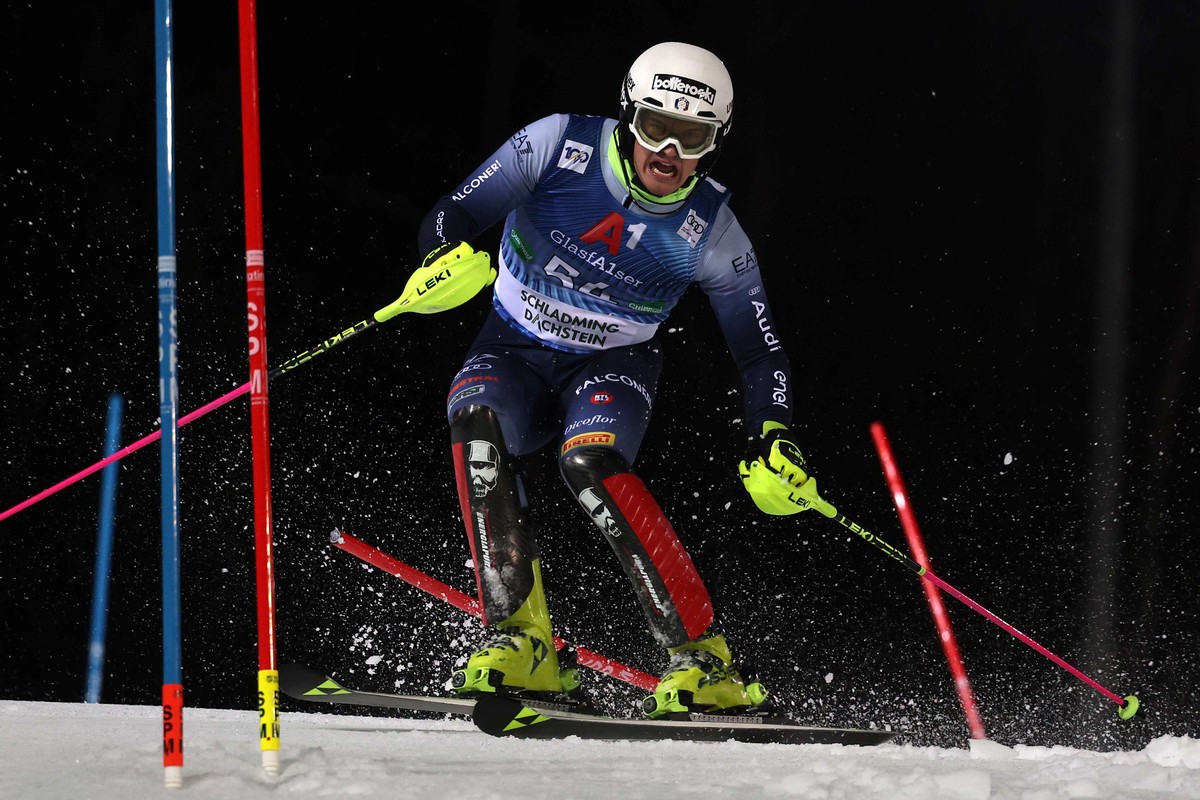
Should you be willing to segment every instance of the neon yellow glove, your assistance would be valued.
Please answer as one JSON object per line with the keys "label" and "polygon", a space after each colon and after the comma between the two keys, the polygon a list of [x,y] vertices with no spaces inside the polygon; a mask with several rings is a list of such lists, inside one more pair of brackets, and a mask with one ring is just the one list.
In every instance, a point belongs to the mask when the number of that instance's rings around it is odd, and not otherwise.
{"label": "neon yellow glove", "polygon": [[440,246],[424,258],[421,266],[410,277],[400,298],[374,314],[376,321],[383,322],[401,313],[433,314],[460,306],[471,299],[485,287],[491,285],[497,276],[496,270],[491,266],[489,254],[485,251],[476,252],[466,243],[454,242]]}
{"label": "neon yellow glove", "polygon": [[777,422],[767,421],[764,425],[758,444],[763,454],[749,462],[743,460],[738,467],[743,483],[755,504],[763,512],[772,515],[788,515],[812,508],[829,518],[837,516],[837,509],[818,495],[816,479],[807,474],[805,460],[787,427]]}

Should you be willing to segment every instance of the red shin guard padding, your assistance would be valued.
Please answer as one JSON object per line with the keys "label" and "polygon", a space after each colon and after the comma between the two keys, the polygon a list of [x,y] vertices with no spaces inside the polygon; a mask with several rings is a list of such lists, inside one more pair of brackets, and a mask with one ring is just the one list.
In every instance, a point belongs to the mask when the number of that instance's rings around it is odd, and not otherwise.
{"label": "red shin guard padding", "polygon": [[661,509],[640,478],[630,473],[621,473],[602,480],[603,485],[634,532],[662,579],[689,639],[695,639],[706,631],[713,621],[713,610],[708,592],[690,557]]}

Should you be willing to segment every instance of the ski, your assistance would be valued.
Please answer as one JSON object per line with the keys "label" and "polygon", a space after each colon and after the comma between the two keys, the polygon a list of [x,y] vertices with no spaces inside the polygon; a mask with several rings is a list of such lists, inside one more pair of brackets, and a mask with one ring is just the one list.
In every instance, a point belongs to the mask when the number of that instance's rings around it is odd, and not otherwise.
{"label": "ski", "polygon": [[300,700],[330,704],[367,706],[472,716],[475,705],[475,699],[455,697],[440,697],[429,695],[411,695],[363,691],[346,687],[321,672],[302,664],[290,663],[280,667],[280,688],[286,695]]}
{"label": "ski", "polygon": [[691,714],[688,720],[626,719],[572,710],[568,704],[499,696],[479,698],[444,697],[364,691],[344,686],[332,678],[306,665],[291,663],[280,667],[280,688],[288,696],[305,701],[339,705],[366,706],[470,716],[480,730],[492,736],[534,739],[556,739],[574,736],[584,739],[617,740],[641,740],[736,741],[752,743],[874,745],[886,742],[896,735],[896,731],[805,726],[783,717]]}
{"label": "ski", "polygon": [[535,739],[556,739],[574,736],[582,739],[635,740],[737,741],[748,743],[878,745],[892,739],[898,732],[870,729],[808,727],[783,717],[739,716],[704,714],[691,714],[687,720],[627,719],[531,706],[513,698],[497,696],[478,699],[472,719],[482,731],[493,736]]}

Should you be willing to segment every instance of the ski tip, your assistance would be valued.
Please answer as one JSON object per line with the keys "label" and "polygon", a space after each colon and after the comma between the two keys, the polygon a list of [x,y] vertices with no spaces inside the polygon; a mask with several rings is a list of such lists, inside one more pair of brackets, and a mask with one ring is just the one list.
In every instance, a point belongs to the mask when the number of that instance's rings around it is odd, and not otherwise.
{"label": "ski tip", "polygon": [[[294,663],[280,664],[279,671],[279,681],[280,689],[289,696],[307,699],[309,695],[318,694],[328,695],[332,693],[332,687],[326,685],[334,682],[323,673],[304,664]],[[320,692],[315,691],[315,687],[325,686],[325,690]]]}
{"label": "ski tip", "polygon": [[520,700],[500,695],[477,698],[472,716],[477,727],[486,734],[499,737],[530,736],[535,726],[549,719],[535,709],[524,705]]}

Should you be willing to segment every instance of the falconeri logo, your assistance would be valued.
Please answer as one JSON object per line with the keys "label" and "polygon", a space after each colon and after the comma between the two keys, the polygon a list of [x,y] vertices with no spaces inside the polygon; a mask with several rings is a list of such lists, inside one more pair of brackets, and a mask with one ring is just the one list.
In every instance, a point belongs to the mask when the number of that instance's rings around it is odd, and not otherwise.
{"label": "falconeri logo", "polygon": [[700,82],[674,75],[664,74],[655,74],[652,79],[651,90],[663,89],[696,98],[706,102],[711,106],[716,104],[716,91],[711,87]]}

